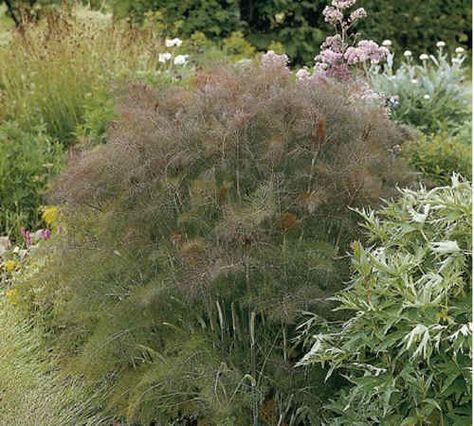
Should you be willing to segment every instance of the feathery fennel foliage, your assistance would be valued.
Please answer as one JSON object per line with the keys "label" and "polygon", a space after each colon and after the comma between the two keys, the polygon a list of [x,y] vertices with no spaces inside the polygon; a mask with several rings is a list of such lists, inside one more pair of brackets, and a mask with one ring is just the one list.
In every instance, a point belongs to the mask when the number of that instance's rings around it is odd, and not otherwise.
{"label": "feathery fennel foliage", "polygon": [[57,182],[55,200],[61,204],[64,231],[51,245],[51,254],[42,269],[17,286],[23,308],[30,312],[47,332],[47,340],[68,370],[81,375],[90,383],[109,381],[108,413],[131,422],[169,424],[197,421],[212,424],[320,424],[320,408],[339,380],[323,383],[324,372],[318,368],[304,374],[293,365],[302,356],[301,347],[292,343],[301,310],[315,310],[324,316],[332,314],[324,299],[334,292],[347,275],[348,263],[344,253],[357,231],[356,216],[346,208],[378,203],[380,196],[391,196],[396,183],[409,179],[402,160],[389,151],[406,137],[378,107],[348,98],[343,87],[328,82],[309,87],[299,85],[285,68],[263,70],[254,66],[199,74],[193,87],[157,91],[142,85],[134,85],[118,100],[121,119],[108,130],[107,143],[79,156]]}

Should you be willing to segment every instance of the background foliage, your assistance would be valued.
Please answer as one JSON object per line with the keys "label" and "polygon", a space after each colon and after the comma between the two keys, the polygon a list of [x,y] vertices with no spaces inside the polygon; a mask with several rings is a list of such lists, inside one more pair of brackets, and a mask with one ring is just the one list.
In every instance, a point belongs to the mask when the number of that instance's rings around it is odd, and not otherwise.
{"label": "background foliage", "polygon": [[[322,0],[308,1],[275,0],[271,1],[255,0],[217,0],[175,2],[166,0],[156,1],[147,1],[113,0],[112,4],[119,16],[131,16],[135,19],[142,19],[148,10],[160,10],[167,22],[179,22],[178,29],[183,36],[189,36],[195,31],[201,31],[211,38],[226,36],[233,31],[243,30],[251,43],[261,50],[266,50],[272,41],[277,41],[283,44],[287,53],[295,63],[311,63],[316,49],[324,39],[329,26],[323,21],[322,11],[328,2]],[[418,53],[437,40],[445,40],[451,47],[461,44],[468,48],[471,42],[471,4],[463,0],[455,0],[447,2],[442,0],[433,0],[423,3],[423,7],[419,7],[419,3],[408,0],[365,0],[358,3],[371,13],[361,28],[367,38],[372,38],[380,42],[385,39],[392,39],[397,49],[410,49]]]}

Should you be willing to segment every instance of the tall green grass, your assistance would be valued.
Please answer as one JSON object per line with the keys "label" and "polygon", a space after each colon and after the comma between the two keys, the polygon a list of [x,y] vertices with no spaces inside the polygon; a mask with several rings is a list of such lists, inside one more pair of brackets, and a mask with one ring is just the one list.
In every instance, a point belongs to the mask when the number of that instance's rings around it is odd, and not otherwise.
{"label": "tall green grass", "polygon": [[26,426],[41,425],[93,425],[108,424],[107,419],[96,415],[97,409],[101,401],[99,394],[85,388],[78,377],[64,377],[59,374],[46,349],[42,346],[41,337],[29,321],[24,320],[12,305],[0,296],[0,370],[0,425]]}

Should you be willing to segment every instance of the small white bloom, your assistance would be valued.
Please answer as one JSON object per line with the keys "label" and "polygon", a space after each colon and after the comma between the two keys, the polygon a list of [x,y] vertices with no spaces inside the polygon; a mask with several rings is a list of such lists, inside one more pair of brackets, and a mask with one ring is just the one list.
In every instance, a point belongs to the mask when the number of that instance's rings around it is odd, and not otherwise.
{"label": "small white bloom", "polygon": [[461,64],[463,62],[462,59],[458,58],[452,58],[452,63],[455,64]]}
{"label": "small white bloom", "polygon": [[423,96],[424,101],[425,100],[430,100],[431,99],[430,95],[426,94]]}
{"label": "small white bloom", "polygon": [[446,43],[443,41],[438,41],[436,44],[436,45],[438,48],[442,48],[446,46]]}
{"label": "small white bloom", "polygon": [[158,58],[159,62],[164,63],[165,63],[171,59],[172,55],[170,52],[166,52],[164,53],[160,53],[158,56]]}
{"label": "small white bloom", "polygon": [[459,55],[464,53],[465,51],[466,50],[462,47],[458,47],[455,49],[455,53],[459,54]]}
{"label": "small white bloom", "polygon": [[189,55],[177,55],[174,60],[174,64],[177,65],[184,65],[187,61]]}
{"label": "small white bloom", "polygon": [[284,12],[280,12],[280,13],[275,14],[275,20],[277,23],[281,23],[283,22],[285,18],[285,14]]}
{"label": "small white bloom", "polygon": [[421,54],[419,58],[421,61],[425,61],[429,59],[429,55],[425,53]]}
{"label": "small white bloom", "polygon": [[412,79],[411,82],[413,84],[418,84],[418,80],[416,79]]}
{"label": "small white bloom", "polygon": [[406,50],[403,54],[406,58],[408,58],[412,56],[412,52],[410,50]]}
{"label": "small white bloom", "polygon": [[382,42],[382,46],[387,47],[391,47],[392,45],[392,41],[388,39],[387,39]]}
{"label": "small white bloom", "polygon": [[182,42],[182,40],[178,38],[175,38],[171,39],[166,39],[165,42],[165,46],[168,47],[177,47],[181,46]]}

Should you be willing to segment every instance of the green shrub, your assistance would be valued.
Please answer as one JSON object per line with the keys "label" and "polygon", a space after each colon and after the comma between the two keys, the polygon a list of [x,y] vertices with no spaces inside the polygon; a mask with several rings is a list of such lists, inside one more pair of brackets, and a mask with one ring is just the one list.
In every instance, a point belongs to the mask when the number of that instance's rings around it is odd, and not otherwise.
{"label": "green shrub", "polygon": [[403,155],[412,166],[421,172],[426,182],[430,185],[436,186],[449,184],[453,172],[459,173],[467,178],[471,179],[472,167],[471,146],[461,143],[457,137],[451,138],[446,135],[438,135],[436,136],[425,136],[416,141],[411,142],[406,144],[403,149]]}
{"label": "green shrub", "polygon": [[256,51],[254,47],[249,43],[245,39],[242,32],[238,31],[239,32],[234,32],[228,37],[223,40],[223,49],[226,55],[232,56],[236,59],[242,59],[246,58],[251,59],[254,57]]}
{"label": "green shrub", "polygon": [[321,405],[337,382],[322,383],[323,371],[313,370],[308,376],[292,368],[302,351],[293,345],[294,325],[303,309],[314,309],[324,315],[329,307],[319,301],[339,288],[348,268],[344,253],[356,232],[355,219],[347,207],[378,203],[381,196],[390,197],[396,184],[410,179],[402,160],[388,151],[405,138],[380,108],[349,100],[344,86],[320,83],[313,86],[299,85],[285,67],[259,68],[252,66],[199,74],[194,87],[157,90],[135,84],[119,98],[121,118],[109,131],[109,140],[73,163],[56,184],[55,199],[62,204],[64,234],[58,236],[44,268],[17,287],[23,305],[46,329],[49,344],[71,370],[92,381],[110,379],[109,412],[142,424],[198,419],[213,424],[253,424],[278,424],[278,419],[293,424],[318,424]]}
{"label": "green shrub", "polygon": [[36,229],[40,226],[41,222],[39,209],[42,203],[42,194],[47,187],[50,178],[58,173],[63,163],[63,150],[60,144],[52,140],[47,136],[43,127],[37,128],[34,133],[28,133],[21,131],[15,123],[5,123],[0,126],[0,234],[6,234],[16,238],[20,233],[21,228]]}
{"label": "green shrub", "polygon": [[322,363],[329,366],[331,371],[340,370],[349,382],[336,401],[327,408],[334,414],[330,424],[339,425],[372,424],[395,425],[458,425],[471,423],[472,309],[471,305],[472,203],[470,184],[454,176],[450,186],[418,191],[403,190],[401,199],[395,203],[390,203],[377,212],[361,211],[373,245],[366,249],[359,243],[354,244],[353,263],[353,276],[349,287],[333,298],[340,304],[337,309],[347,311],[351,317],[342,324],[330,324],[313,317],[306,325],[316,341],[300,364]]}

